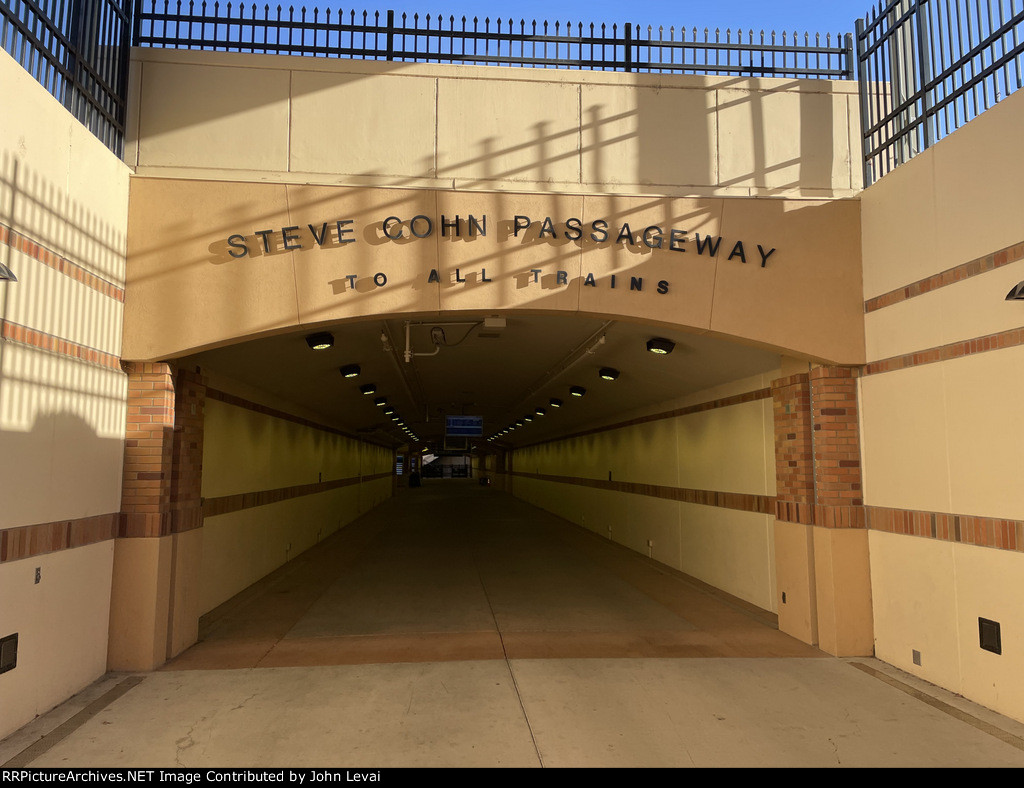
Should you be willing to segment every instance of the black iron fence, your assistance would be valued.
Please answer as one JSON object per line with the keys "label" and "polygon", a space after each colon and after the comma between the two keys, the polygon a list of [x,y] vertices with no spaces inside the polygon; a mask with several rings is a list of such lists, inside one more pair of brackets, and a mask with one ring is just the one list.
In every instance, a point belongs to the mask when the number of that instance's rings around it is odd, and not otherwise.
{"label": "black iron fence", "polygon": [[130,0],[0,0],[0,45],[77,118],[112,150],[120,156],[123,143],[130,43]]}
{"label": "black iron fence", "polygon": [[1017,0],[884,0],[863,20],[856,22],[864,160],[864,182],[866,186],[956,129],[1021,86],[1024,74],[1020,57],[1024,54],[1024,2]]}
{"label": "black iron fence", "polygon": [[646,27],[627,23],[609,25],[449,16],[326,10],[201,0],[142,0],[136,20],[136,43],[140,46],[420,62],[646,72],[801,78],[854,79],[854,60],[851,36],[743,31]]}

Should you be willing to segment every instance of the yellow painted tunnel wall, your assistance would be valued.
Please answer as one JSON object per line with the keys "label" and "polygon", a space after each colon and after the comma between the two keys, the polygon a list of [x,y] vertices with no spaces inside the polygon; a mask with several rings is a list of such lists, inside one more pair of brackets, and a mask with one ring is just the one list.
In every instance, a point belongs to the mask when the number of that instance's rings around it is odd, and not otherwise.
{"label": "yellow painted tunnel wall", "polygon": [[[584,435],[515,450],[512,459],[514,495],[762,608],[775,612],[774,515],[688,502],[573,483],[571,479],[622,482],[691,490],[733,493],[751,497],[775,495],[774,434],[771,397]],[[767,388],[777,373],[750,378],[663,404],[652,412],[665,411]],[[531,478],[530,474],[570,477],[562,482]]]}
{"label": "yellow painted tunnel wall", "polygon": [[[347,479],[352,484],[204,518],[201,579],[200,612],[204,614],[391,496],[392,450],[213,398],[206,400],[202,490],[204,499],[209,499]],[[364,482],[360,478],[385,473],[385,477]]]}

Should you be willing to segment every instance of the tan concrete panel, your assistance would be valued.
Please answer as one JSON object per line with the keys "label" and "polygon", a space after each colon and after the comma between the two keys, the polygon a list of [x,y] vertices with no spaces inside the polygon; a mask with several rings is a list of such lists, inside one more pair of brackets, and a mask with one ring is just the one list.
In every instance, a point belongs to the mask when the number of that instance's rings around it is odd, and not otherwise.
{"label": "tan concrete panel", "polygon": [[12,249],[7,251],[3,259],[18,277],[18,286],[8,288],[6,296],[6,320],[115,355],[120,355],[123,306],[121,302],[81,283],[24,253]]}
{"label": "tan concrete panel", "polygon": [[624,542],[626,546],[643,555],[678,570],[681,570],[681,547],[680,506],[678,502],[633,495],[628,497],[631,540]]}
{"label": "tan concrete panel", "polygon": [[171,629],[168,646],[168,657],[176,656],[198,641],[199,633],[200,602],[203,541],[203,528],[198,528],[182,533],[173,535],[174,543],[171,623]]}
{"label": "tan concrete panel", "polygon": [[1024,210],[1024,194],[1020,187],[1024,174],[1024,157],[1019,156],[1020,130],[1024,124],[1024,95],[1012,93],[929,150],[934,158],[935,183],[936,227],[939,236],[937,270],[941,270],[1021,242],[1024,238],[1019,218]]}
{"label": "tan concrete panel", "polygon": [[[303,186],[288,186],[289,226],[296,227],[302,249],[295,252],[299,321],[305,324],[362,316],[438,310],[438,284],[427,282],[431,269],[438,266],[439,215],[434,191],[361,189]],[[416,216],[427,216],[434,226],[433,235],[417,239],[408,225]],[[403,224],[388,227],[392,236],[402,232],[402,238],[393,241],[385,237],[383,223],[390,217],[397,217]],[[316,243],[311,224],[317,234],[323,236],[327,222],[324,245]],[[419,219],[413,229],[422,234],[427,226]]]}
{"label": "tan concrete panel", "polygon": [[579,87],[573,84],[464,79],[441,81],[438,86],[437,173],[440,178],[458,178],[484,184],[494,181],[526,181],[560,183],[580,183],[579,142]]}
{"label": "tan concrete panel", "polygon": [[[690,488],[752,494],[767,494],[765,461],[767,454],[765,449],[764,406],[760,400],[691,414],[677,418],[678,447],[675,463],[678,468],[679,486]],[[774,453],[772,453],[770,469],[774,467]],[[774,447],[774,432],[771,445]]]}
{"label": "tan concrete panel", "polygon": [[434,176],[435,79],[382,75],[370,80],[366,75],[325,72],[293,71],[291,88],[290,167],[291,172],[323,173],[331,175],[389,175],[429,177]]}
{"label": "tan concrete panel", "polygon": [[935,203],[937,187],[932,157],[925,153],[894,169],[861,193],[862,219],[861,229],[863,260],[864,299],[877,296],[929,276],[966,260],[943,263],[947,259],[942,252],[946,232],[937,223]]}
{"label": "tan concrete panel", "polygon": [[861,380],[861,439],[865,503],[869,505],[946,512],[950,511],[950,492],[949,449],[944,425],[947,418],[942,365],[931,364],[889,373],[868,376]]}
{"label": "tan concrete panel", "polygon": [[1019,327],[1024,319],[1024,310],[1018,302],[1005,302],[1005,295],[1024,278],[1024,261],[1019,261],[958,282],[865,315],[869,359],[880,359],[997,333]]}
{"label": "tan concrete panel", "polygon": [[[715,331],[842,364],[856,364],[864,361],[863,302],[861,295],[860,220],[859,204],[854,201],[825,202],[770,200],[726,200],[723,214],[711,327]],[[761,268],[762,256],[776,249]],[[738,243],[742,243],[746,264],[739,254]]]}
{"label": "tan concrete panel", "polygon": [[119,285],[123,285],[125,274],[125,257],[129,192],[129,169],[81,123],[74,122],[71,126],[67,190],[72,204],[58,216],[58,224],[64,226],[66,254],[75,262]]}
{"label": "tan concrete panel", "polygon": [[712,184],[718,181],[717,135],[714,92],[703,89],[679,89],[639,86],[631,90],[620,85],[585,85],[581,87],[582,119],[582,170],[584,183],[649,185],[656,184]]}
{"label": "tan concrete panel", "polygon": [[156,538],[135,538],[115,540],[111,590],[108,665],[109,670],[125,670],[142,671],[151,670],[166,661],[170,579],[172,571],[171,537]]}
{"label": "tan concrete panel", "polygon": [[[866,356],[868,361],[875,361],[939,346],[945,343],[943,338],[947,333],[943,323],[942,290],[931,292],[864,315],[865,326]],[[1000,310],[994,309],[986,312],[995,312]]]}
{"label": "tan concrete panel", "polygon": [[681,571],[769,611],[776,610],[772,548],[774,518],[766,515],[687,503],[681,503],[680,508],[681,537]]}
{"label": "tan concrete panel", "polygon": [[[961,692],[955,574],[952,543],[873,531],[868,533],[871,567],[871,591],[875,637],[875,657],[903,670],[956,692]],[[913,649],[921,653],[921,666],[913,665]]]}
{"label": "tan concrete panel", "polygon": [[717,91],[719,183],[725,186],[743,186],[772,189],[831,189],[836,186],[848,188],[850,160],[848,144],[849,137],[845,102],[826,93],[790,90],[763,91],[722,89]]}
{"label": "tan concrete panel", "polygon": [[[653,199],[588,196],[585,201],[584,236],[579,242],[583,249],[580,296],[580,311],[598,314],[614,314],[705,329],[710,325],[714,283],[719,262],[697,250],[695,237],[718,236],[723,200]],[[591,223],[598,219],[607,223],[607,240],[593,241]],[[622,233],[628,233],[633,242],[616,241]],[[666,282],[667,293],[658,292],[661,281]],[[634,289],[634,278],[641,280],[637,285],[643,289]],[[610,278],[615,275],[614,289]],[[673,230],[677,231],[673,245]]]}
{"label": "tan concrete panel", "polygon": [[816,644],[818,640],[817,601],[814,579],[813,540],[811,526],[794,523],[774,521],[774,550],[777,585],[776,603],[777,607],[779,630],[809,644]]}
{"label": "tan concrete panel", "polygon": [[[129,266],[125,308],[124,358],[146,360],[171,356],[182,350],[214,344],[229,339],[286,327],[298,323],[293,252],[284,250],[280,229],[290,226],[285,186],[274,185],[133,179],[129,223]],[[244,257],[232,258],[228,238],[235,234],[244,235],[250,252]],[[273,229],[267,254],[255,232]]]}
{"label": "tan concrete panel", "polygon": [[1001,518],[1024,519],[1024,501],[1020,496],[1021,480],[1024,476],[1024,425],[1018,417],[1021,399],[1020,393],[1024,388],[1024,347],[1015,347],[966,357],[943,363],[944,370],[949,454],[949,470],[951,482],[950,504],[952,512]]}
{"label": "tan concrete panel", "polygon": [[813,532],[814,574],[818,623],[818,644],[821,649],[835,656],[870,656],[874,655],[871,594],[867,531],[862,529],[832,529],[815,527]]}
{"label": "tan concrete panel", "polygon": [[143,65],[141,92],[139,154],[139,166],[224,168],[252,171],[286,171],[288,167],[289,72],[285,70],[238,68],[218,66],[148,62]]}
{"label": "tan concrete panel", "polygon": [[609,454],[608,463],[615,480],[674,486],[679,485],[679,474],[677,460],[679,419],[651,422],[616,431],[621,436],[619,449]]}
{"label": "tan concrete panel", "polygon": [[0,528],[77,518],[120,511],[121,471],[124,448],[126,378],[119,372],[94,367],[13,343],[5,343],[0,365],[0,501]]}
{"label": "tan concrete panel", "polygon": [[[113,559],[113,541],[0,564],[0,597],[3,601],[1,632],[5,635],[19,633],[17,668],[0,676],[0,739],[85,687],[107,672],[107,636],[110,607],[110,581]],[[40,569],[41,581],[35,584],[35,569]]]}
{"label": "tan concrete panel", "polygon": [[[440,278],[440,309],[445,310],[492,310],[513,308],[576,311],[580,298],[580,245],[564,238],[564,221],[571,217],[583,217],[583,200],[580,196],[532,194],[505,195],[437,192],[438,216],[446,216],[450,222],[456,214],[462,217],[461,237],[441,236],[439,226],[435,228]],[[469,236],[468,215],[487,218],[487,237]],[[558,233],[558,238],[540,237],[546,218],[550,218]],[[516,233],[515,216],[527,217],[532,224]]]}
{"label": "tan concrete panel", "polygon": [[87,130],[16,62],[5,51],[0,61],[0,76],[7,106],[33,108],[10,116],[17,120],[0,125],[0,220],[54,251],[119,284],[123,276],[128,180],[129,172],[123,163]]}
{"label": "tan concrete panel", "polygon": [[[957,626],[960,649],[958,654],[962,678],[962,693],[982,705],[1024,722],[1024,684],[1020,679],[1023,667],[1024,639],[1018,622],[1024,620],[1024,600],[1019,591],[1024,565],[1024,554],[967,545],[953,545],[957,598]],[[999,622],[1002,653],[998,655],[980,648],[979,631],[979,617]]]}

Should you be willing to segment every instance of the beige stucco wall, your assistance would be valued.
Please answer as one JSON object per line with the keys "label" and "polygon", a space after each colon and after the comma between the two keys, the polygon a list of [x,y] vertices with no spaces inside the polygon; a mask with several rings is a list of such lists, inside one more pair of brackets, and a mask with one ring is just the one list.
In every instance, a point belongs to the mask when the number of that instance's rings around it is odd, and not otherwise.
{"label": "beige stucco wall", "polygon": [[[862,310],[859,259],[859,203],[851,200],[664,198],[324,186],[135,178],[132,183],[124,356],[135,359],[162,358],[255,336],[367,316],[516,310],[607,316],[714,332],[833,363],[856,364],[863,360]],[[462,237],[441,236],[441,217],[462,217]],[[635,240],[649,227],[661,228],[661,248]],[[487,221],[486,236],[468,236],[468,216]],[[565,238],[572,217],[582,222],[582,238]],[[426,223],[409,226],[414,216],[428,216],[435,228],[425,237]],[[515,216],[529,217],[533,224],[516,235]],[[603,241],[593,222],[607,222],[608,238]],[[540,234],[548,217],[558,237]],[[634,242],[616,241],[624,225]],[[338,241],[337,220],[353,222],[342,227],[344,243]],[[633,277],[643,280],[642,291],[631,290]],[[387,277],[382,287],[374,283],[377,273]],[[714,257],[707,238],[718,239]],[[769,258],[762,268],[760,246]],[[670,249],[674,229],[678,251]],[[657,246],[656,230],[647,238]]]}
{"label": "beige stucco wall", "polygon": [[[0,338],[0,529],[119,512],[125,414],[126,383],[121,372]],[[129,170],[4,52],[0,50],[0,82],[3,86],[4,116],[0,126],[0,223],[111,284],[123,286]],[[109,541],[0,564],[0,637],[19,633],[18,667],[0,676],[0,738],[73,694],[105,672],[114,542]],[[40,262],[32,256],[0,244],[0,258],[19,278],[18,284],[0,283],[0,319],[44,334],[118,356],[121,348],[122,309],[120,302]],[[36,567],[42,571],[40,584],[34,582]]]}
{"label": "beige stucco wall", "polygon": [[[206,401],[202,493],[206,499],[390,472],[391,450],[210,398]],[[392,480],[386,477],[203,519],[199,611],[204,614],[391,496]],[[211,381],[224,391],[235,388],[229,379],[213,376]]]}
{"label": "beige stucco wall", "polygon": [[[869,506],[1024,520],[1024,502],[1018,494],[1024,466],[1024,428],[1019,418],[1019,393],[1024,385],[1024,349],[1018,345],[862,377],[862,442],[865,501]],[[1024,553],[878,532],[869,534],[876,653],[882,659],[1013,717],[1024,720],[1024,661],[1018,646]],[[873,297],[1024,241],[1019,217],[1024,211],[1024,162],[1019,155],[1019,130],[1024,122],[1024,94],[1016,93],[866,190],[862,196],[865,298]],[[1024,263],[1015,262],[866,314],[865,325],[868,362],[921,351],[1022,327],[1024,319],[1021,303],[1003,301],[1007,292],[1024,278]],[[978,648],[978,616],[1002,623],[1003,654],[998,656]],[[912,663],[912,649],[921,652],[921,666]]]}
{"label": "beige stucco wall", "polygon": [[860,186],[856,82],[615,73],[560,70],[393,63],[337,59],[144,49],[134,51],[130,162],[144,175],[272,182],[554,192],[583,192],[688,196],[797,196],[824,199],[854,195]]}
{"label": "beige stucco wall", "polygon": [[[513,471],[604,480],[618,481],[768,496],[775,496],[773,400],[768,398],[514,450]],[[775,611],[774,515],[661,499],[649,496],[514,476],[513,494],[584,527],[767,610]],[[778,372],[741,380],[666,403],[650,410],[665,411],[767,387]]]}

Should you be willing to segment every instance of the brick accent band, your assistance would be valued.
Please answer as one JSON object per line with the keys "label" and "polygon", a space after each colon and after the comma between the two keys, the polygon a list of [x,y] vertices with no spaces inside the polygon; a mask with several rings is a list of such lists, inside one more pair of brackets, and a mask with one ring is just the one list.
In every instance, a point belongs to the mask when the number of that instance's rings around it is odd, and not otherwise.
{"label": "brick accent band", "polygon": [[121,372],[120,359],[112,354],[92,348],[2,319],[0,335],[3,339],[85,363]]}
{"label": "brick accent band", "polygon": [[869,313],[904,301],[1014,262],[1024,259],[1024,242],[1022,242],[977,259],[967,262],[926,278],[864,301],[864,313]]}
{"label": "brick accent band", "polygon": [[934,512],[908,510],[871,506],[866,506],[867,525],[870,530],[928,538],[958,543],[1020,552],[1024,552],[1024,521]]}
{"label": "brick accent band", "polygon": [[120,514],[115,512],[101,515],[12,528],[0,531],[0,563],[8,562],[85,546],[112,539],[117,536]]}
{"label": "brick accent band", "polygon": [[391,477],[391,471],[371,475],[351,477],[315,483],[231,495],[208,499],[204,499],[202,507],[203,518],[226,514],[250,508],[266,505],[304,496],[317,494],[338,488]]}
{"label": "brick accent band", "polygon": [[522,445],[516,448],[525,448],[572,439],[651,422],[688,415],[709,410],[765,399],[772,397],[772,391],[769,387],[697,404],[637,418],[541,441]]}
{"label": "brick accent band", "polygon": [[125,289],[97,275],[90,272],[82,266],[55,252],[37,243],[28,237],[3,224],[0,224],[0,243],[28,256],[72,279],[100,293],[123,303],[125,295]]}
{"label": "brick accent band", "polygon": [[392,448],[392,444],[377,440],[355,435],[335,427],[318,423],[308,419],[271,408],[222,391],[207,387],[206,398],[211,399],[266,415],[358,441],[388,448]]}
{"label": "brick accent band", "polygon": [[537,480],[577,485],[618,492],[648,496],[666,500],[671,500],[765,514],[774,514],[775,497],[765,495],[734,493],[631,482],[587,478],[512,471],[510,475]]}
{"label": "brick accent band", "polygon": [[1019,346],[1024,344],[1024,327],[1007,330],[985,336],[944,345],[868,363],[863,368],[863,375],[879,374],[927,364],[950,360],[979,353]]}

